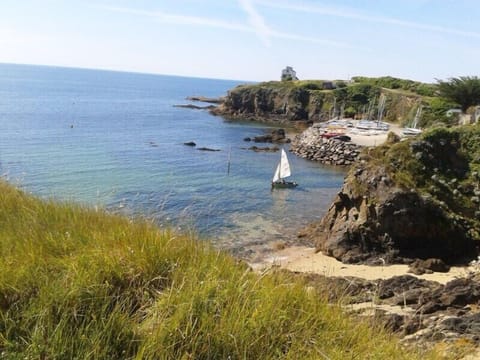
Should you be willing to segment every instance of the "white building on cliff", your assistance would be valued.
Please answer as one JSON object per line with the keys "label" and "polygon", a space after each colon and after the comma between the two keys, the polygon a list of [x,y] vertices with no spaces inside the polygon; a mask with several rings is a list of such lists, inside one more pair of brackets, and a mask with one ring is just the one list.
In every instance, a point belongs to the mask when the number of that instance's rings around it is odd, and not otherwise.
{"label": "white building on cliff", "polygon": [[296,77],[296,72],[291,66],[287,66],[286,68],[282,70],[281,79],[282,81],[287,80],[298,80],[297,75]]}

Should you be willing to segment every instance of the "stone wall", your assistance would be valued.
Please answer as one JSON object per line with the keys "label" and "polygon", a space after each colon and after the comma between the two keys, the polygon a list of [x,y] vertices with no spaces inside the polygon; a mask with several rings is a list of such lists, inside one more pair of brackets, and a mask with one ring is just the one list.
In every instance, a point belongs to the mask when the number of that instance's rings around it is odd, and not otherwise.
{"label": "stone wall", "polygon": [[324,130],[323,129],[312,126],[296,137],[292,142],[291,151],[298,156],[311,160],[318,161],[324,164],[346,166],[351,165],[357,158],[362,148],[362,147],[353,143],[332,138],[328,139],[321,136]]}

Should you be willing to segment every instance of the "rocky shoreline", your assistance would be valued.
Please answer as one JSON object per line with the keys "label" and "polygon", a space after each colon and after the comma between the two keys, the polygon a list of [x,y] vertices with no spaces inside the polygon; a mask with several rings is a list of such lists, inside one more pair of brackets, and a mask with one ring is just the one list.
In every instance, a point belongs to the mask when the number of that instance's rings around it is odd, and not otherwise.
{"label": "rocky shoreline", "polygon": [[363,147],[350,142],[334,138],[329,138],[329,139],[322,137],[323,129],[313,126],[296,136],[291,145],[291,152],[301,157],[306,159],[320,162],[327,165],[348,166],[356,161]]}
{"label": "rocky shoreline", "polygon": [[[376,326],[382,326],[393,332],[404,345],[423,348],[427,347],[446,346],[450,355],[455,354],[452,358],[458,359],[480,345],[480,262],[476,260],[467,265],[441,269],[446,272],[429,272],[419,276],[405,265],[373,265],[344,264],[321,253],[315,253],[314,249],[301,246],[293,246],[275,251],[251,265],[254,270],[263,271],[270,269],[289,272],[306,282],[307,289],[316,289],[321,296],[326,296],[331,305],[339,305],[354,316],[367,318]],[[469,345],[459,349],[456,344]]]}
{"label": "rocky shoreline", "polygon": [[[468,263],[477,257],[480,228],[477,215],[480,211],[477,200],[480,187],[478,173],[470,170],[468,163],[475,164],[479,162],[477,145],[473,142],[478,130],[470,135],[466,132],[441,130],[416,140],[399,141],[398,135],[389,134],[386,144],[370,147],[367,143],[346,141],[322,136],[324,129],[313,125],[291,140],[291,151],[298,156],[328,165],[351,167],[343,186],[323,218],[300,232],[298,240],[316,245],[316,250],[345,264],[365,264],[379,273],[390,264],[410,265],[409,272],[416,275],[440,271],[448,277],[450,265]],[[332,302],[343,302],[346,309],[359,316],[369,316],[379,320],[400,337],[402,342],[419,346],[462,341],[472,348],[480,346],[480,268],[477,263],[474,273],[467,266],[464,274],[443,284],[405,274],[376,280],[348,276],[329,277],[322,273],[301,272],[297,275],[308,278],[312,287],[327,285]],[[245,87],[231,91],[224,101],[210,111],[214,114],[236,119],[247,119],[277,124],[305,124],[319,114],[318,108],[299,92],[284,93],[277,89]],[[386,139],[387,135],[369,142],[379,145]],[[261,142],[272,140],[261,138]]]}
{"label": "rocky shoreline", "polygon": [[214,104],[220,104],[224,102],[226,98],[222,97],[214,97],[216,98],[201,96],[189,96],[185,99],[191,101],[193,101],[204,102]]}
{"label": "rocky shoreline", "polygon": [[480,313],[478,309],[480,298],[480,275],[471,273],[462,278],[455,279],[443,285],[436,282],[419,279],[410,275],[397,276],[390,278],[371,281],[353,277],[328,277],[311,274],[306,275],[312,286],[327,286],[335,291],[329,293],[329,301],[336,303],[341,302],[346,310],[358,316],[365,317],[371,317],[382,324],[400,337],[402,343],[419,346],[434,346],[439,343],[452,344],[461,340],[472,348],[480,345]]}

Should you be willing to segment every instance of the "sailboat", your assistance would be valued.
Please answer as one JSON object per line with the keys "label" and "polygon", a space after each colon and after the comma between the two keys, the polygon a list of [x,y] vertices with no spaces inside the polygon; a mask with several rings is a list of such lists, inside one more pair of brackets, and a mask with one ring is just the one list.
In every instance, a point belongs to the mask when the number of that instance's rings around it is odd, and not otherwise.
{"label": "sailboat", "polygon": [[417,128],[418,124],[419,121],[421,117],[422,111],[423,106],[421,104],[418,108],[411,127],[405,127],[402,132],[404,136],[405,135],[417,135],[423,132],[422,131],[422,130]]}
{"label": "sailboat", "polygon": [[272,180],[272,188],[292,188],[298,185],[296,182],[285,181],[284,179],[291,176],[291,171],[287,155],[284,149],[282,147],[281,152],[281,157]]}
{"label": "sailboat", "polygon": [[379,99],[377,114],[377,120],[368,120],[373,116],[375,99],[369,105],[367,114],[367,118],[359,121],[355,126],[357,129],[371,131],[388,131],[390,126],[388,123],[382,121],[384,110],[385,112],[386,97],[382,94]]}

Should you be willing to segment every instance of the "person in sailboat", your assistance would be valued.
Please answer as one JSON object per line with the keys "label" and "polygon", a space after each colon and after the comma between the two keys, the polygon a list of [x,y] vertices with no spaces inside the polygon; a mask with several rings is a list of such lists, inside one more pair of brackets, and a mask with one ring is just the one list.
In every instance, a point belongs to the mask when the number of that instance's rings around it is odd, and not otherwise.
{"label": "person in sailboat", "polygon": [[[278,179],[275,183],[273,180],[271,186],[272,190],[276,187],[286,187],[285,184],[286,186],[286,181],[283,179],[279,180]],[[296,186],[295,184],[294,186]]]}

